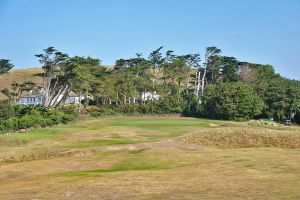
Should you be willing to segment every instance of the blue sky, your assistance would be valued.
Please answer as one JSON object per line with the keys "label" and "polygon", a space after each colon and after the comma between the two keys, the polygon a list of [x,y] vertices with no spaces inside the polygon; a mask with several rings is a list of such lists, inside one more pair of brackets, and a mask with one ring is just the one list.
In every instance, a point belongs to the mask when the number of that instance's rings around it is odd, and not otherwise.
{"label": "blue sky", "polygon": [[22,68],[40,66],[34,55],[42,52],[42,49],[52,46],[71,55],[89,56],[100,58],[103,64],[112,65],[116,59],[133,57],[138,52],[142,52],[146,57],[153,50],[161,46],[173,50],[178,54],[191,53],[199,53],[203,55],[205,47],[214,45],[222,49],[224,55],[233,56],[242,61],[246,61],[273,65],[277,72],[287,77],[300,80],[300,0],[152,0],[53,0],[49,1],[43,0],[0,0],[0,58],[8,58],[15,64],[16,68]]}

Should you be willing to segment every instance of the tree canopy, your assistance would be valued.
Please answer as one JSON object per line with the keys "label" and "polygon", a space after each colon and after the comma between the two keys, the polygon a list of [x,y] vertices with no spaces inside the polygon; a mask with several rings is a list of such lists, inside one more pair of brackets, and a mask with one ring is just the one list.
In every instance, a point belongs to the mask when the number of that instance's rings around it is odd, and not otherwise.
{"label": "tree canopy", "polygon": [[14,66],[11,62],[10,64],[10,60],[6,59],[0,59],[0,74],[6,73],[7,72],[11,70]]}
{"label": "tree canopy", "polygon": [[[146,56],[139,52],[133,58],[121,58],[116,61],[114,66],[108,67],[101,65],[101,61],[97,58],[76,56],[72,57],[51,47],[44,50],[42,54],[36,55],[42,65],[43,71],[43,89],[45,96],[44,107],[59,107],[71,91],[85,97],[84,108],[90,105],[112,109],[122,112],[159,113],[179,113],[190,116],[201,116],[220,119],[243,120],[262,117],[273,116],[278,121],[289,119],[300,122],[300,82],[295,80],[289,80],[275,73],[273,66],[241,61],[232,56],[222,55],[222,50],[212,45],[206,48],[203,58],[199,53],[177,55],[175,51],[159,47]],[[24,91],[28,91],[35,87],[32,82],[13,83],[10,88],[1,90],[9,100],[16,103]],[[7,66],[4,71],[11,69],[12,65],[6,60],[0,60]]]}

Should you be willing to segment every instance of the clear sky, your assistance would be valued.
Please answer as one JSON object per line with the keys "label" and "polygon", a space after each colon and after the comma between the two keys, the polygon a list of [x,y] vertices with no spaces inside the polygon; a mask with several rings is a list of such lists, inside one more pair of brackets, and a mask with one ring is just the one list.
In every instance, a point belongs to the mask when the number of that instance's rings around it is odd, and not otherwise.
{"label": "clear sky", "polygon": [[204,53],[204,47],[214,45],[222,49],[223,55],[236,57],[238,60],[273,65],[278,73],[286,77],[300,80],[300,0],[50,0],[0,0],[0,58],[10,59],[17,68],[40,66],[34,55],[42,52],[42,49],[52,46],[71,55],[90,56],[101,59],[103,64],[112,65],[116,59],[134,57],[135,53],[142,52],[146,57],[153,50],[161,46],[173,50],[178,54],[191,53]]}

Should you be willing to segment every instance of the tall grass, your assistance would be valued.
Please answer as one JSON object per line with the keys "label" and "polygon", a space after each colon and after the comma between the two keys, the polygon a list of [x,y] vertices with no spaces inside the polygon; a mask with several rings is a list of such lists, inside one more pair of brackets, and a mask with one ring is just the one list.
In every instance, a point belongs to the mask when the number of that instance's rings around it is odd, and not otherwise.
{"label": "tall grass", "polygon": [[300,148],[300,132],[291,130],[278,130],[253,128],[239,127],[229,127],[225,128],[221,128],[207,129],[200,130],[179,138],[177,139],[187,143],[220,148],[232,148],[271,147],[285,148],[289,149]]}

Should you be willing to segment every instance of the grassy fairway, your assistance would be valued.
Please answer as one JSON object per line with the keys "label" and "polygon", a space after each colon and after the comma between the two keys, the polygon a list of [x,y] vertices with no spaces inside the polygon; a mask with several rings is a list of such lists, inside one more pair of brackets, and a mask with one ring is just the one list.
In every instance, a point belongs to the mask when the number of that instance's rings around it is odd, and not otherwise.
{"label": "grassy fairway", "polygon": [[[220,131],[223,127],[229,130],[233,125],[237,131],[239,127],[249,128],[247,124],[242,124],[189,118],[169,117],[114,117],[95,120],[85,121],[66,126],[62,126],[46,129],[36,129],[24,134],[0,136],[0,199],[125,199],[248,199],[300,199],[300,149],[274,148],[217,148],[212,145],[201,146],[203,140],[195,142],[199,145],[193,144],[194,138],[201,134],[201,130]],[[273,130],[260,127],[258,131],[266,131],[270,134]],[[298,136],[300,131],[289,131],[289,135]],[[181,140],[187,136],[187,144]],[[205,135],[205,145],[209,136]]]}

